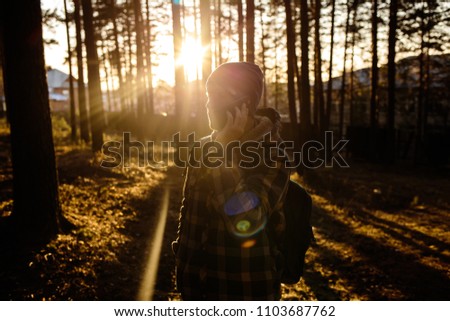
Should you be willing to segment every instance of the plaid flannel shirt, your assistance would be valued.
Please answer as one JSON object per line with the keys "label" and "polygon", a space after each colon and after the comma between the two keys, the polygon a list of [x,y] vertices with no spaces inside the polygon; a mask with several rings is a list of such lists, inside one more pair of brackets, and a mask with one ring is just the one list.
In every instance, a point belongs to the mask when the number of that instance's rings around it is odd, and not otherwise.
{"label": "plaid flannel shirt", "polygon": [[[269,238],[274,226],[283,225],[283,216],[280,211],[280,200],[284,197],[290,173],[279,159],[274,165],[269,167],[263,162],[254,168],[248,169],[235,166],[229,168],[224,164],[217,168],[189,167],[186,174],[177,240],[174,244],[177,266],[177,286],[184,300],[280,300],[279,252]],[[253,234],[246,237],[233,230],[239,221],[251,222],[257,229]],[[224,208],[230,199],[234,199],[233,208],[243,208],[245,212],[230,216],[226,214]],[[256,195],[258,202],[249,202],[248,197],[236,197],[236,195]],[[202,139],[202,144],[211,140],[211,136]],[[261,157],[269,157],[261,153],[261,149],[257,149]]]}

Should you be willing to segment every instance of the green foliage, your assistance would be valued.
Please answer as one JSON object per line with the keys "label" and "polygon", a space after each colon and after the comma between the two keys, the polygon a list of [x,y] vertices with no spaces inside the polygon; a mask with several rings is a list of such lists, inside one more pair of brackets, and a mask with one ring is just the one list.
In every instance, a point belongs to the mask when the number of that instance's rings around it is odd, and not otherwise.
{"label": "green foliage", "polygon": [[62,141],[70,138],[70,127],[68,123],[64,117],[57,115],[52,115],[52,122],[53,136],[55,143],[60,142]]}
{"label": "green foliage", "polygon": [[9,125],[6,118],[0,118],[0,135],[6,135],[10,133]]}

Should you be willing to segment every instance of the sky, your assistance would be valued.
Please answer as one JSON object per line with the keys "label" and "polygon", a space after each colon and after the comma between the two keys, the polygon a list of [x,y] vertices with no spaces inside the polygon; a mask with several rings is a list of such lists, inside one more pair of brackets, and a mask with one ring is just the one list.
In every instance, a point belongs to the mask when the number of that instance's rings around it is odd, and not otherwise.
{"label": "sky", "polygon": [[[45,54],[46,64],[51,67],[56,68],[68,73],[68,65],[64,64],[64,60],[67,54],[67,45],[65,29],[61,26],[52,31],[44,26],[43,35],[45,39],[54,39],[58,41],[58,45],[45,46]],[[63,1],[59,0],[41,0],[41,6],[42,10],[58,8],[58,12],[59,11],[63,12],[64,8],[63,5]]]}

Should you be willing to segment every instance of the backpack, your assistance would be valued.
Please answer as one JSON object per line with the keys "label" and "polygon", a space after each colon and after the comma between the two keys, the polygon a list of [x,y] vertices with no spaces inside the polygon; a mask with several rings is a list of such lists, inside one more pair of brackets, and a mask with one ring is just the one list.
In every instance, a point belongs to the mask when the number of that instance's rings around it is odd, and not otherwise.
{"label": "backpack", "polygon": [[305,255],[312,241],[315,241],[311,224],[310,222],[312,209],[312,200],[310,196],[302,186],[293,180],[289,180],[286,194],[283,206],[283,210],[285,218],[285,229],[283,234],[278,242],[278,249],[282,254],[284,258],[283,266],[281,276],[281,283],[290,284],[296,284],[300,279],[303,274]]}
{"label": "backpack", "polygon": [[[287,284],[294,284],[298,282],[303,274],[305,255],[312,241],[315,241],[311,224],[310,222],[312,209],[312,201],[310,196],[301,185],[294,181],[289,180],[287,190],[282,209],[285,217],[285,230],[280,239],[279,236],[275,238],[278,249],[282,254],[284,258],[280,265],[282,265],[281,282]],[[256,112],[257,115],[268,117],[274,123],[281,120],[279,113],[274,108],[259,108]],[[283,149],[282,154],[286,154]]]}

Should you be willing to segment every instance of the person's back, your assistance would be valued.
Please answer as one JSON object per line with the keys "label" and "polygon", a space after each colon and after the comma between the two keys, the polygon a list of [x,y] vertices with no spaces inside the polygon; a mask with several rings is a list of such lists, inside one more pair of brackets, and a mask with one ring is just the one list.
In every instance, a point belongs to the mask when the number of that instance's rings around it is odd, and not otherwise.
{"label": "person's back", "polygon": [[[201,140],[201,146],[208,147],[210,153],[215,151],[215,162],[200,153],[190,155],[200,161],[201,167],[189,167],[186,175],[177,241],[173,245],[177,263],[177,286],[184,300],[275,300],[280,298],[279,252],[269,239],[275,232],[274,227],[283,229],[283,216],[279,211],[289,178],[289,172],[282,161],[277,159],[278,150],[274,148],[270,149],[263,141],[269,137],[275,144],[281,141],[278,132],[280,126],[279,117],[266,118],[256,115],[256,108],[261,96],[263,84],[263,76],[258,66],[248,63],[228,63],[221,66],[212,73],[207,82],[208,100],[207,109],[213,134]],[[230,144],[239,145],[231,154]],[[223,146],[223,158],[216,150]],[[206,150],[200,147],[198,151]]]}

